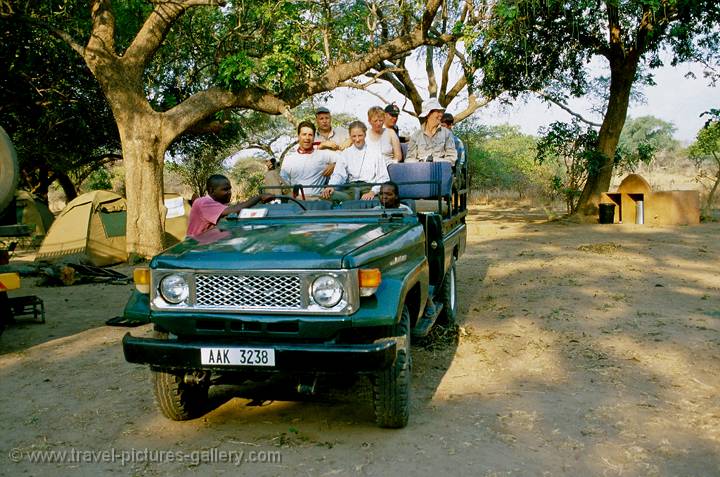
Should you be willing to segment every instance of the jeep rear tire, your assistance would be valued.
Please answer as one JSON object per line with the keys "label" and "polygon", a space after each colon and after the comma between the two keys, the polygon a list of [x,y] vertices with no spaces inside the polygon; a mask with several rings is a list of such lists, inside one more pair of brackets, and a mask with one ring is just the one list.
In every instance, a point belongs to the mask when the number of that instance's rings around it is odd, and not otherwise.
{"label": "jeep rear tire", "polygon": [[443,305],[442,310],[438,318],[438,322],[445,326],[454,326],[457,322],[457,313],[458,303],[457,299],[456,276],[455,258],[451,258],[451,264],[447,272],[441,287],[439,297],[439,302]]}
{"label": "jeep rear tire", "polygon": [[403,306],[399,323],[396,327],[394,335],[398,337],[403,336],[404,340],[398,342],[395,362],[388,368],[376,373],[373,377],[373,403],[376,422],[378,426],[385,428],[402,428],[407,425],[409,417],[411,370],[412,360],[410,350],[410,314],[407,306]]}

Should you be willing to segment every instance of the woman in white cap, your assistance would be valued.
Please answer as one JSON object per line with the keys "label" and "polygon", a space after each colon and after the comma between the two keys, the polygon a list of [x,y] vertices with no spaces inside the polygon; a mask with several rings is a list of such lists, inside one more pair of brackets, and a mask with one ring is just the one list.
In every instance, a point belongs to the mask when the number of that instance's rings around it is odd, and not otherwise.
{"label": "woman in white cap", "polygon": [[423,123],[421,129],[411,136],[409,142],[408,151],[404,162],[413,162],[438,161],[449,162],[454,165],[457,158],[457,153],[454,140],[452,135],[448,129],[440,127],[443,113],[445,110],[436,98],[431,98],[423,102],[420,118]]}

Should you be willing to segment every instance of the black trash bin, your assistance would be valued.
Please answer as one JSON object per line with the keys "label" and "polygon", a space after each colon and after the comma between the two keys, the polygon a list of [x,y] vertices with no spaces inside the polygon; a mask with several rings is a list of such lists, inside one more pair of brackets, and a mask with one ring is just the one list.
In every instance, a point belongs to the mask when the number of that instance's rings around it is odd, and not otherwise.
{"label": "black trash bin", "polygon": [[615,205],[614,203],[600,203],[599,206],[599,224],[610,224],[614,223]]}

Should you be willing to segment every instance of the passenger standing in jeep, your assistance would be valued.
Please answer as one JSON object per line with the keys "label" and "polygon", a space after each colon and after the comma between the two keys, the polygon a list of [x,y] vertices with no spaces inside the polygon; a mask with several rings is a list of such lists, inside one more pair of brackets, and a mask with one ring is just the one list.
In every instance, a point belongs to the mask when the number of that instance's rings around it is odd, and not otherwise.
{"label": "passenger standing in jeep", "polygon": [[445,109],[436,98],[431,98],[423,102],[422,111],[420,117],[424,121],[420,130],[411,136],[405,162],[430,162],[434,161],[449,162],[454,165],[457,158],[457,152],[452,133],[447,129],[441,127],[441,120]]}
{"label": "passenger standing in jeep", "polygon": [[280,175],[285,182],[291,185],[318,186],[301,190],[302,198],[319,199],[324,186],[333,172],[337,158],[337,153],[329,150],[322,150],[314,148],[313,143],[315,136],[315,125],[308,121],[304,121],[299,124],[297,129],[298,137],[298,147],[286,155],[281,168]]}
{"label": "passenger standing in jeep", "polygon": [[389,180],[386,163],[380,154],[369,154],[367,145],[365,141],[367,128],[361,121],[354,121],[349,126],[349,134],[353,144],[342,152],[330,179],[329,186],[323,190],[322,198],[341,201],[355,198],[356,189],[361,199],[366,200],[375,199],[381,187],[365,185],[367,183],[381,183]]}

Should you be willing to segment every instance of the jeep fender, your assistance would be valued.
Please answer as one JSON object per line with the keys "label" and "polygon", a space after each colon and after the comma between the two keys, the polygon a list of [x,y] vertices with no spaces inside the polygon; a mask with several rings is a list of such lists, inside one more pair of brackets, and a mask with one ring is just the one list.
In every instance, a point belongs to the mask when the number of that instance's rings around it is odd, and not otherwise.
{"label": "jeep fender", "polygon": [[[371,299],[364,299],[360,310],[353,318],[353,326],[379,326],[396,324],[402,312],[402,308],[407,302],[411,315],[411,321],[413,325],[419,317],[428,295],[429,271],[427,259],[423,258],[413,263],[407,263],[383,272],[381,284],[376,293]],[[372,315],[371,319],[368,314]]]}

